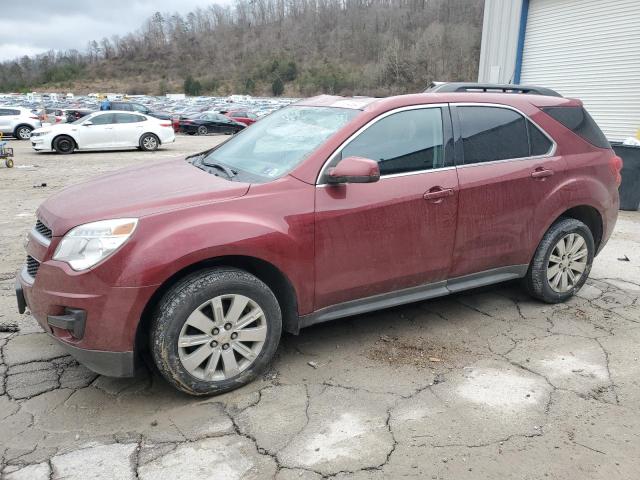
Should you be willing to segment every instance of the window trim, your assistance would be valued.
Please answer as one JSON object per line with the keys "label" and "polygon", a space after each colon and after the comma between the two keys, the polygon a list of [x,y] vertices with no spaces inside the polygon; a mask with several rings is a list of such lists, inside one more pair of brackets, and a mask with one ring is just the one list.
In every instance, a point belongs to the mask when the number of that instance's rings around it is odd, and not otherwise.
{"label": "window trim", "polygon": [[[434,108],[439,108],[442,110],[443,134],[443,149],[446,161],[446,146],[447,142],[446,133],[444,109],[449,107],[449,103],[434,103],[432,104],[424,104],[401,107],[383,113],[368,122],[347,138],[329,157],[324,163],[320,170],[315,183],[316,187],[323,187],[330,184],[323,180],[328,167],[331,163],[342,151],[352,141],[370,127],[379,121],[394,114],[406,111]],[[379,180],[381,181],[387,178],[393,178],[411,175],[423,174],[428,172],[448,170],[456,168],[455,161],[453,165],[442,167],[417,171],[405,172],[393,174],[381,175]]]}
{"label": "window trim", "polygon": [[[454,127],[456,139],[460,140],[460,148],[462,152],[462,158],[456,157],[456,160],[460,160],[464,163],[458,165],[456,161],[456,168],[476,167],[479,166],[496,164],[510,161],[531,160],[547,158],[555,156],[557,149],[557,143],[541,126],[522,111],[510,105],[487,103],[463,102],[449,103],[452,110],[452,117],[454,117]],[[522,116],[526,120],[532,123],[552,144],[550,150],[546,153],[542,155],[538,155],[512,158],[465,164],[464,161],[464,151],[462,145],[461,128],[460,121],[456,107],[475,107],[473,106],[484,107],[500,108],[514,111]],[[527,130],[527,138],[529,143],[529,133]]]}

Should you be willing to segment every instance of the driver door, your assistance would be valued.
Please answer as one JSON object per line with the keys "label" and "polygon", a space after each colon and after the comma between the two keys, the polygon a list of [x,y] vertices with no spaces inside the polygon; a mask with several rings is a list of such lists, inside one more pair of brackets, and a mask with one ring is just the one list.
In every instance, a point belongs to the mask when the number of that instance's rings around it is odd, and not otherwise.
{"label": "driver door", "polygon": [[327,185],[322,178],[316,188],[315,255],[316,292],[315,309],[413,287],[424,286],[446,280],[451,266],[457,216],[458,188],[457,174],[453,166],[450,113],[446,105],[405,108],[381,115],[363,131],[347,141],[329,162],[330,167],[349,155],[369,158],[379,162],[381,177],[376,183]]}
{"label": "driver door", "polygon": [[108,148],[114,146],[114,137],[115,113],[102,113],[86,119],[92,123],[87,125],[86,121],[79,125],[78,130],[77,138],[78,148],[85,149]]}

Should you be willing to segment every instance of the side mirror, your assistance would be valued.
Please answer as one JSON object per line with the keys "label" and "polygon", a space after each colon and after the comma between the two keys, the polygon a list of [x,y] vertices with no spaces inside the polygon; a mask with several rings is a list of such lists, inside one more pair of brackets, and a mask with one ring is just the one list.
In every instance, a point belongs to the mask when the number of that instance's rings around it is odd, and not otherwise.
{"label": "side mirror", "polygon": [[89,120],[86,121],[81,125],[85,126],[89,126],[93,125],[93,122]]}
{"label": "side mirror", "polygon": [[378,163],[370,159],[359,157],[346,157],[340,161],[337,165],[329,170],[327,180],[328,184],[355,183],[368,183],[377,182],[380,178],[380,172]]}

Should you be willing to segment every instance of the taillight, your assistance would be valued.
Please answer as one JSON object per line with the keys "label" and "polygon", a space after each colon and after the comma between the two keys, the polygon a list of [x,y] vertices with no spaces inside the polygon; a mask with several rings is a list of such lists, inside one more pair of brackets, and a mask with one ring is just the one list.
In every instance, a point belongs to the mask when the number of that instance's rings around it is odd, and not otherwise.
{"label": "taillight", "polygon": [[623,161],[621,157],[617,156],[613,156],[610,160],[610,167],[611,171],[614,176],[617,185],[620,186],[622,180],[621,171],[623,167]]}
{"label": "taillight", "polygon": [[160,126],[163,127],[172,127],[172,123],[160,123]]}
{"label": "taillight", "polygon": [[31,118],[29,119],[40,120],[41,118],[37,116],[32,116],[28,118]]}

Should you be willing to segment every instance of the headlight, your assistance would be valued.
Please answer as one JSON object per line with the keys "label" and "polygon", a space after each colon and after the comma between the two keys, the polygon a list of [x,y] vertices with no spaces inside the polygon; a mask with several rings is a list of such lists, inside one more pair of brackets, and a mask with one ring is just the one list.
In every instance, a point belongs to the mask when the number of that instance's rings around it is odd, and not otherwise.
{"label": "headlight", "polygon": [[53,259],[66,262],[76,271],[86,270],[108,257],[120,248],[129,238],[136,228],[138,220],[134,218],[125,218],[94,222],[79,226],[74,228],[65,235],[56,249]]}
{"label": "headlight", "polygon": [[34,137],[47,135],[52,132],[49,130],[44,130],[46,131],[41,131],[33,132],[32,131],[31,136]]}

